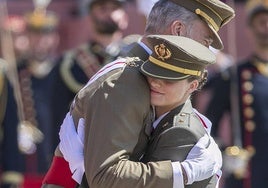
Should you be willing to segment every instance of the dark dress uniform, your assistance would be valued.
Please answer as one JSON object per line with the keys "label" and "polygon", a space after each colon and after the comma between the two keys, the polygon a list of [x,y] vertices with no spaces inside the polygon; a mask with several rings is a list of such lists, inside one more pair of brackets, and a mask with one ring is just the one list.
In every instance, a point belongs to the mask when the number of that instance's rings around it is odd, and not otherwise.
{"label": "dark dress uniform", "polygon": [[[51,112],[52,106],[51,99],[54,92],[52,89],[55,75],[53,71],[47,73],[47,75],[41,76],[36,76],[28,71],[28,66],[29,60],[24,60],[20,63],[20,67],[18,69],[18,76],[19,76],[21,92],[24,110],[26,120],[31,122],[35,126],[42,132],[44,136],[42,142],[37,145],[37,150],[36,154],[30,155],[25,156],[25,171],[29,173],[40,173],[42,174],[46,172],[50,164],[51,159],[53,155],[55,147],[54,149],[51,144],[53,128]],[[52,67],[53,70],[53,64]]]}
{"label": "dark dress uniform", "polygon": [[[51,130],[51,115],[50,111],[51,107],[51,95],[53,91],[51,87],[54,80],[52,72],[51,72],[43,77],[37,77],[30,73],[27,65],[29,60],[23,60],[19,63],[18,72],[18,77],[23,107],[25,120],[31,122],[31,124],[38,128],[43,134],[43,140],[36,145],[36,152],[25,154],[19,148],[18,139],[19,137],[18,126],[21,120],[18,115],[18,106],[14,94],[16,91],[11,83],[7,82],[7,101],[4,119],[3,120],[3,134],[2,149],[3,173],[2,178],[7,180],[8,183],[12,184],[14,180],[14,185],[23,180],[23,174],[30,174],[41,175],[46,172],[50,164],[51,158],[53,156],[55,148],[51,148],[51,141],[52,137]],[[20,179],[17,182],[15,179]],[[13,179],[11,183],[10,178]],[[16,178],[14,178],[14,174]]]}
{"label": "dark dress uniform", "polygon": [[[2,172],[3,170],[2,178],[2,182],[1,186],[4,187],[6,186],[9,187],[8,184],[13,184],[15,185],[22,182],[23,178],[22,171],[23,173],[23,156],[19,150],[17,138],[18,138],[17,127],[19,120],[18,121],[17,110],[17,106],[13,93],[13,89],[10,84],[8,84],[7,89],[8,94],[7,99],[7,103],[6,107],[5,114],[2,125],[3,133],[3,137],[1,149],[2,153]],[[12,181],[8,180],[11,179],[8,177],[13,177]]]}
{"label": "dark dress uniform", "polygon": [[17,124],[18,122],[16,102],[13,93],[13,89],[8,81],[3,73],[1,76],[2,87],[1,92],[1,114],[2,118],[1,125],[1,168],[2,172],[1,179],[1,187],[5,188],[10,186],[11,184],[14,185],[20,184],[23,180],[23,177],[22,173],[23,169],[23,158],[18,148],[17,135]]}
{"label": "dark dress uniform", "polygon": [[[219,127],[219,122],[224,112],[231,112],[231,119],[236,120],[238,117],[239,123],[235,125],[233,123],[232,128],[238,125],[239,134],[233,134],[233,139],[238,139],[242,142],[242,147],[250,151],[253,155],[248,166],[248,175],[243,179],[238,179],[231,175],[226,181],[226,187],[244,188],[248,187],[257,188],[263,188],[268,187],[268,176],[266,172],[268,166],[267,162],[268,156],[268,149],[267,145],[268,141],[268,102],[267,98],[268,94],[268,74],[264,72],[263,66],[267,66],[267,62],[263,62],[257,57],[252,57],[245,61],[240,63],[239,63],[237,67],[232,67],[219,75],[212,79],[208,86],[209,87],[213,88],[213,96],[206,111],[206,115],[213,122],[212,133],[215,136]],[[239,107],[240,110],[234,111],[231,104],[231,96],[238,96],[238,101],[235,101],[235,105]],[[232,88],[232,82],[236,88]],[[239,93],[231,93],[236,91]],[[242,137],[238,138],[239,135]]]}

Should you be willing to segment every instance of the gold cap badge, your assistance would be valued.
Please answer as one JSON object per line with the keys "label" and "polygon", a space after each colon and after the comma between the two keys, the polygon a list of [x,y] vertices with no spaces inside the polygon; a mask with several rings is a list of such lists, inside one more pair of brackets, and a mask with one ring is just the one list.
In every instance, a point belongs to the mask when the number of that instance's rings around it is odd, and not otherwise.
{"label": "gold cap badge", "polygon": [[156,55],[157,53],[158,58],[164,61],[165,60],[169,59],[171,56],[171,51],[164,45],[166,44],[161,43],[163,44],[157,45],[154,47],[155,51]]}

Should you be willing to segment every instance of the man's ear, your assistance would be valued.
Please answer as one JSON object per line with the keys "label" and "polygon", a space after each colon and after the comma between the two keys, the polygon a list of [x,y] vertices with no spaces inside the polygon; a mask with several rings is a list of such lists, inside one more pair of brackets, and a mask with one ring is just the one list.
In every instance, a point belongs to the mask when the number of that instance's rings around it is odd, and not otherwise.
{"label": "man's ear", "polygon": [[180,20],[175,20],[177,21],[172,22],[170,29],[171,29],[171,34],[174,35],[181,36],[185,36],[186,31],[186,27],[185,26]]}

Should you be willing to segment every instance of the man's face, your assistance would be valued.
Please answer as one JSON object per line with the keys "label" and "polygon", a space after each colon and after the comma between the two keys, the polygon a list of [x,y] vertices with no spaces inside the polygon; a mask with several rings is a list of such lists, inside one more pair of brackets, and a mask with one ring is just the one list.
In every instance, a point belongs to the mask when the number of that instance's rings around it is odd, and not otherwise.
{"label": "man's face", "polygon": [[213,33],[205,21],[201,20],[195,20],[188,26],[186,26],[186,30],[184,31],[182,31],[181,36],[187,37],[192,39],[202,44],[207,47],[208,47],[212,44],[213,40]]}
{"label": "man's face", "polygon": [[32,58],[38,61],[42,61],[46,60],[46,58],[50,57],[57,47],[58,45],[58,35],[56,32],[42,33],[36,32],[32,32],[30,31],[28,35],[30,44],[30,48],[31,56]]}
{"label": "man's face", "polygon": [[257,45],[261,47],[268,48],[268,13],[260,13],[256,15],[255,16],[252,21],[250,26],[252,33],[254,39]]}
{"label": "man's face", "polygon": [[18,58],[18,59],[24,56],[28,53],[29,47],[29,42],[28,38],[25,33],[13,33],[12,38],[13,36],[14,50],[16,58]]}
{"label": "man's face", "polygon": [[112,34],[116,31],[121,29],[125,29],[127,22],[127,18],[126,13],[122,7],[115,3],[110,1],[107,1],[103,3],[97,3],[92,7],[91,12],[91,16],[93,21],[96,28],[96,31],[102,34]]}

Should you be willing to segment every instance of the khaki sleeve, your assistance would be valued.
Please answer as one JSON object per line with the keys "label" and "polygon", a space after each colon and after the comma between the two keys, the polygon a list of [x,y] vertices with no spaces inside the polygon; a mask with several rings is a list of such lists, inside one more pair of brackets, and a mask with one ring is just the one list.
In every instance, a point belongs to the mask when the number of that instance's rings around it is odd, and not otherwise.
{"label": "khaki sleeve", "polygon": [[149,90],[146,82],[143,76],[137,71],[125,70],[120,76],[116,74],[108,78],[105,82],[101,84],[100,88],[89,97],[86,108],[85,151],[85,170],[88,183],[90,188],[125,188],[129,186],[133,187],[170,188],[173,186],[173,179],[172,166],[170,161],[164,161],[160,162],[143,164],[144,163],[130,161],[129,158],[138,141],[139,133],[143,128],[145,120],[149,112]]}

